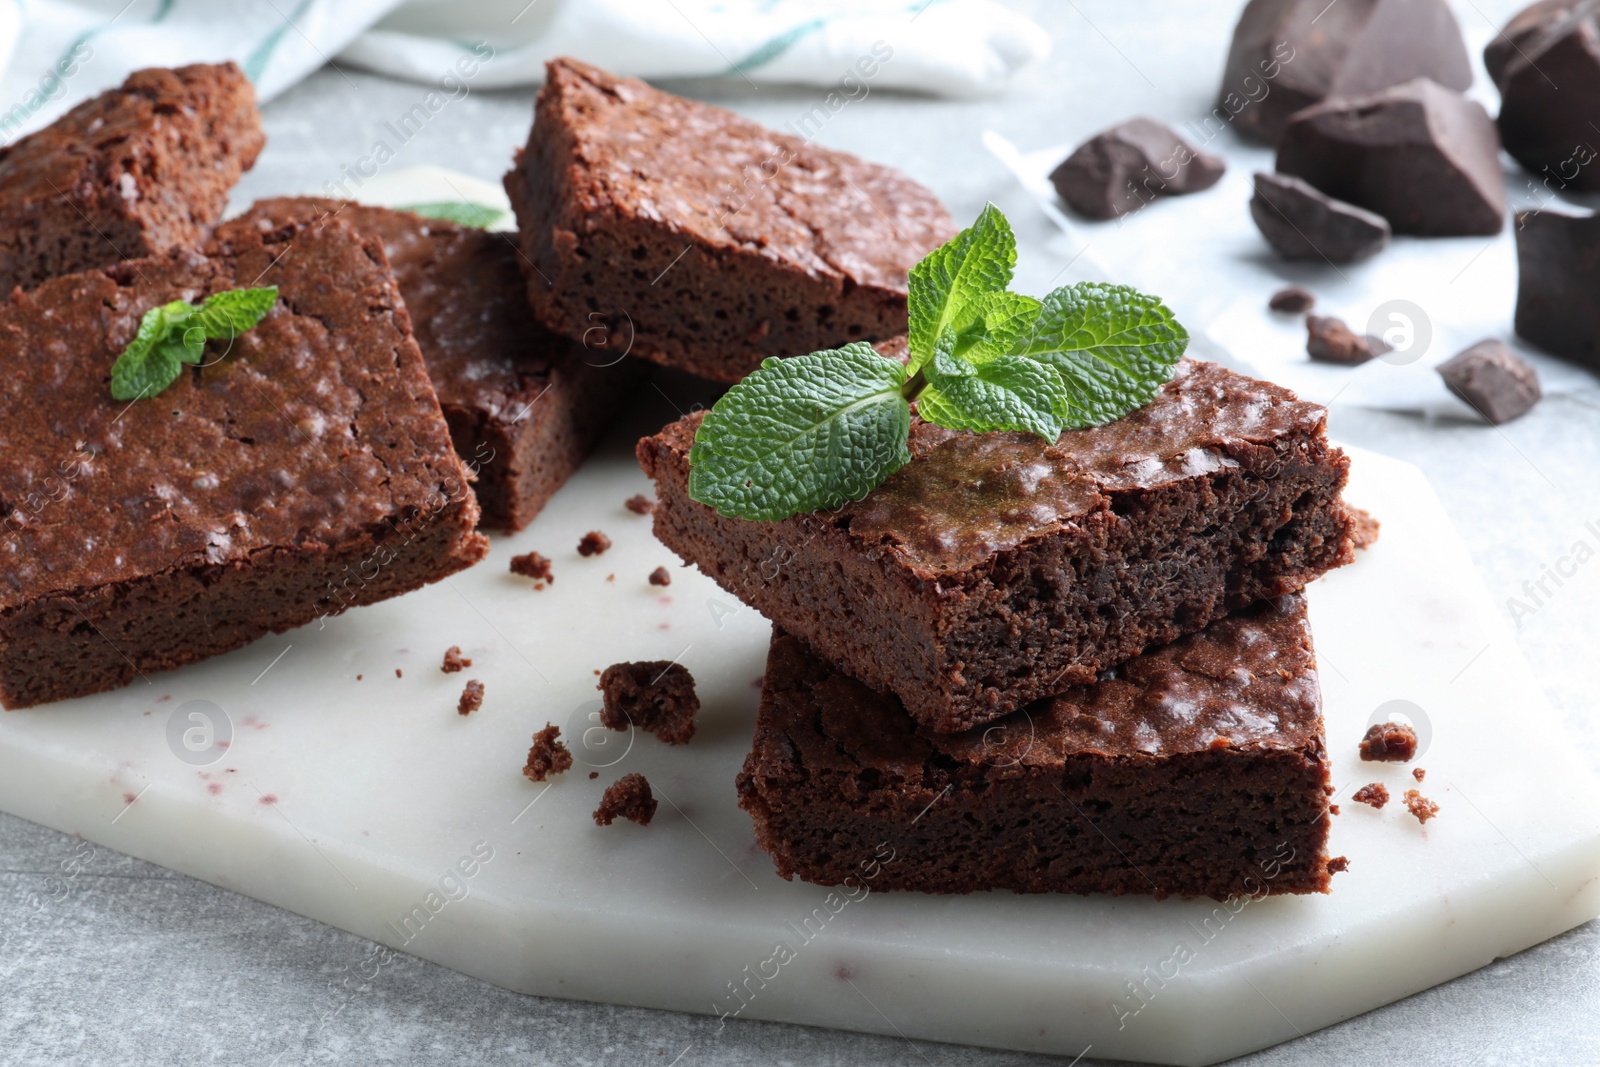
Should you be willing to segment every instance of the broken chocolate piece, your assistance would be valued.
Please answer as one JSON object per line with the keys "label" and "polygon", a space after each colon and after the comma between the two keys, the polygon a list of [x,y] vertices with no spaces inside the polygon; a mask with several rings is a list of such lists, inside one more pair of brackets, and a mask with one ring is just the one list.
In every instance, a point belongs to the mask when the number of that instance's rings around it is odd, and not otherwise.
{"label": "broken chocolate piece", "polygon": [[1390,799],[1390,795],[1386,786],[1382,783],[1374,782],[1366,785],[1357,790],[1352,796],[1353,801],[1369,805],[1376,809],[1382,809]]}
{"label": "broken chocolate piece", "polygon": [[1410,812],[1420,823],[1424,824],[1432,818],[1436,817],[1439,810],[1438,804],[1424,797],[1415,788],[1407,791],[1403,794],[1404,804]]}
{"label": "broken chocolate piece", "polygon": [[510,569],[512,573],[548,583],[554,583],[550,560],[537,552],[530,552],[522,555],[513,556],[510,561]]}
{"label": "broken chocolate piece", "polygon": [[694,718],[700,708],[693,677],[681,664],[669,661],[647,661],[613,664],[603,672],[599,685],[603,693],[602,724],[612,730],[627,730],[630,725],[653,733],[661,740],[670,744],[688,743],[695,731]]}
{"label": "broken chocolate piece", "polygon": [[467,667],[472,666],[473,660],[462,656],[459,646],[452,646],[445,652],[441,668],[443,673],[456,673]]}
{"label": "broken chocolate piece", "polygon": [[611,540],[603,533],[599,531],[591,531],[583,535],[577,547],[580,556],[588,557],[602,554],[610,548],[612,544]]}
{"label": "broken chocolate piece", "polygon": [[1486,338],[1440,364],[1436,369],[1448,388],[1492,424],[1498,425],[1519,417],[1533,408],[1543,396],[1539,379],[1534,368],[1499,340]]}
{"label": "broken chocolate piece", "polygon": [[1600,116],[1600,4],[1592,1],[1574,5],[1559,17],[1547,12],[1545,24],[1526,35],[1498,78],[1503,95],[1497,124],[1506,150],[1552,191],[1600,191],[1600,165],[1595,164],[1600,137],[1596,116]]}
{"label": "broken chocolate piece", "polygon": [[1415,730],[1409,725],[1390,721],[1375,724],[1369,728],[1359,745],[1360,757],[1363,761],[1407,762],[1416,757],[1418,739]]}
{"label": "broken chocolate piece", "polygon": [[1322,0],[1251,0],[1235,29],[1214,114],[1245,134],[1269,141],[1276,140],[1294,112],[1330,97],[1367,94],[1423,76],[1461,91],[1473,84],[1472,68],[1459,27],[1444,0],[1360,0],[1329,4]]}
{"label": "broken chocolate piece", "polygon": [[1583,0],[1541,0],[1516,13],[1485,47],[1483,53],[1484,65],[1494,83],[1503,90],[1505,72],[1512,62],[1528,54],[1528,50],[1539,36],[1567,17]]}
{"label": "broken chocolate piece", "polygon": [[481,708],[484,695],[484,684],[475,679],[467,681],[458,703],[458,714],[465,716]]}
{"label": "broken chocolate piece", "polygon": [[1360,365],[1390,350],[1390,346],[1380,338],[1369,335],[1357,335],[1339,318],[1331,316],[1307,315],[1306,323],[1308,333],[1307,350],[1311,360],[1345,366]]}
{"label": "broken chocolate piece", "polygon": [[1275,166],[1279,172],[1299,176],[1326,194],[1383,215],[1396,233],[1430,236],[1493,235],[1503,228],[1507,204],[1497,131],[1481,105],[1426,79],[1417,79],[1368,96],[1332,99],[1297,113],[1282,133]]}
{"label": "broken chocolate piece", "polygon": [[559,727],[548,723],[545,728],[535,733],[523,772],[531,781],[544,782],[549,776],[569,770],[573,764],[573,757],[559,737],[560,733]]}
{"label": "broken chocolate piece", "polygon": [[1315,306],[1316,298],[1310,291],[1298,286],[1291,286],[1275,292],[1269,300],[1269,306],[1271,310],[1295,313],[1303,313]]}
{"label": "broken chocolate piece", "polygon": [[657,803],[647,780],[642,774],[632,773],[623,776],[606,788],[600,805],[593,814],[596,824],[607,827],[618,817],[626,818],[640,825],[649,825],[657,809]]}
{"label": "broken chocolate piece", "polygon": [[1250,203],[1251,215],[1267,242],[1284,257],[1292,259],[1318,259],[1333,263],[1349,263],[1375,254],[1388,245],[1391,229],[1383,216],[1328,196],[1303,179],[1279,174],[1256,173],[1254,195]]}
{"label": "broken chocolate piece", "polygon": [[1169,127],[1148,118],[1138,117],[1103,131],[1077,147],[1049,176],[1059,196],[1078,212],[1095,219],[1107,219],[1134,212],[1156,197],[1194,193],[1214,186],[1226,169],[1222,159],[1194,148]]}
{"label": "broken chocolate piece", "polygon": [[1546,211],[1519,212],[1516,236],[1519,276],[1515,323],[1516,333],[1544,350],[1600,369],[1600,270],[1600,214],[1575,216]]}

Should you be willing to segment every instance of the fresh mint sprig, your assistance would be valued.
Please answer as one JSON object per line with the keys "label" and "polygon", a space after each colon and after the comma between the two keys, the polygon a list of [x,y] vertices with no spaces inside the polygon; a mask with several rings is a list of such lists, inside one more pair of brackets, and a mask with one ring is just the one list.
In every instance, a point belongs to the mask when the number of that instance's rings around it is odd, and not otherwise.
{"label": "fresh mint sprig", "polygon": [[1124,286],[1082,283],[1057,289],[1041,301],[1009,290],[1016,257],[1014,236],[1004,215],[990,203],[971,227],[923,259],[908,274],[908,362],[889,359],[864,342],[787,359],[770,358],[727,392],[704,417],[690,451],[689,496],[725,516],[772,522],[804,512],[832,509],[865,495],[911,459],[907,443],[913,406],[925,421],[955,430],[1029,432],[1053,442],[1063,431],[1108,423],[1147,403],[1170,377],[1189,340],[1186,332],[1160,300]]}
{"label": "fresh mint sprig", "polygon": [[114,400],[131,401],[160,394],[180,376],[184,364],[200,364],[207,340],[231,340],[256,325],[277,302],[277,287],[233,289],[211,295],[198,306],[180,299],[151,309],[144,314],[136,335],[112,367],[111,390]]}

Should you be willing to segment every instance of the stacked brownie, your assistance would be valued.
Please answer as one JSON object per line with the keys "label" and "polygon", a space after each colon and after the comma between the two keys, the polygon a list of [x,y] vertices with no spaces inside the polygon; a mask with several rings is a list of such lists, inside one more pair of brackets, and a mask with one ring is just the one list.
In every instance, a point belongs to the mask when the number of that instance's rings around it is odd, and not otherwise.
{"label": "stacked brownie", "polygon": [[837,510],[766,523],[724,517],[688,497],[689,449],[701,417],[694,413],[639,444],[639,461],[657,485],[656,535],[775,624],[754,748],[738,781],[742,802],[782,874],[834,885],[886,842],[898,858],[877,884],[941,893],[986,889],[1208,895],[1326,891],[1329,876],[1324,809],[1329,788],[1315,666],[1300,589],[1319,575],[1352,559],[1352,514],[1340,499],[1349,461],[1325,440],[1325,411],[1280,388],[1204,362],[1185,360],[1151,404],[1115,422],[1047,442],[1026,434],[966,434],[915,422],[909,463],[868,495]]}

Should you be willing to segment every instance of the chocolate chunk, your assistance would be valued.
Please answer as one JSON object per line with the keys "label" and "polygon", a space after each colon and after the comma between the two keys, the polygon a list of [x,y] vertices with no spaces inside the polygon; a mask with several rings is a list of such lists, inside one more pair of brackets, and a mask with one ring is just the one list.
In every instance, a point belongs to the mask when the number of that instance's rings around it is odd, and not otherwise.
{"label": "chocolate chunk", "polygon": [[1355,334],[1341,319],[1331,316],[1307,315],[1306,323],[1308,333],[1307,350],[1311,360],[1347,366],[1360,365],[1390,350],[1390,346],[1379,337]]}
{"label": "chocolate chunk", "polygon": [[467,715],[481,708],[484,695],[484,684],[475,679],[467,681],[458,703],[458,713],[463,716]]}
{"label": "chocolate chunk", "polygon": [[1396,233],[1430,236],[1493,235],[1503,228],[1507,202],[1497,131],[1482,106],[1427,79],[1417,79],[1372,95],[1332,99],[1297,113],[1282,133],[1275,166],[1279,172],[1299,176],[1326,194],[1383,215]]}
{"label": "chocolate chunk", "polygon": [[1133,212],[1156,197],[1197,192],[1214,186],[1225,171],[1225,163],[1218,157],[1197,150],[1167,126],[1140,116],[1101,132],[1079,146],[1049,176],[1059,196],[1078,212],[1095,219],[1107,219]]}
{"label": "chocolate chunk", "polygon": [[1303,313],[1315,306],[1316,298],[1310,291],[1298,286],[1291,286],[1275,292],[1268,302],[1271,310],[1295,313]]}
{"label": "chocolate chunk", "polygon": [[1403,795],[1404,804],[1410,812],[1419,822],[1424,824],[1432,818],[1436,817],[1439,810],[1438,804],[1424,797],[1416,789],[1406,791]]}
{"label": "chocolate chunk", "polygon": [[1353,801],[1369,805],[1376,809],[1382,809],[1390,799],[1390,795],[1386,786],[1381,783],[1375,782],[1366,785],[1357,790],[1352,796]]}
{"label": "chocolate chunk", "polygon": [[576,550],[581,556],[588,557],[602,554],[610,548],[612,544],[611,540],[603,533],[599,531],[590,531],[581,538]]}
{"label": "chocolate chunk", "polygon": [[1466,402],[1492,424],[1501,424],[1521,416],[1534,407],[1542,396],[1538,375],[1534,368],[1499,340],[1487,339],[1468,348],[1440,364],[1436,369],[1451,392]]}
{"label": "chocolate chunk", "polygon": [[1247,135],[1275,141],[1294,112],[1330,97],[1367,94],[1423,76],[1460,91],[1473,84],[1472,69],[1459,27],[1444,0],[1352,0],[1329,4],[1322,0],[1251,0],[1236,26],[1214,115]]}
{"label": "chocolate chunk", "polygon": [[1303,179],[1279,174],[1256,173],[1254,195],[1250,203],[1251,216],[1268,243],[1284,257],[1292,259],[1318,259],[1333,263],[1348,263],[1376,254],[1389,244],[1390,225],[1381,215],[1329,197]]}
{"label": "chocolate chunk", "polygon": [[549,776],[569,770],[573,764],[573,757],[563,742],[559,741],[560,729],[552,724],[547,724],[545,728],[535,733],[523,772],[531,781],[544,782]]}
{"label": "chocolate chunk", "polygon": [[1497,123],[1505,149],[1552,191],[1600,191],[1600,164],[1596,164],[1600,136],[1600,5],[1590,0],[1558,15],[1555,10],[1543,12],[1540,27],[1527,33],[1509,59],[1499,80],[1503,98]]}
{"label": "chocolate chunk", "polygon": [[685,667],[669,660],[612,664],[603,672],[599,685],[603,693],[602,724],[612,730],[627,730],[630,725],[653,733],[661,740],[670,744],[688,743],[695,731],[694,717],[701,708],[693,677]]}
{"label": "chocolate chunk", "polygon": [[623,776],[606,788],[600,806],[593,814],[596,824],[603,826],[609,825],[618,817],[626,818],[640,825],[648,825],[652,819],[658,806],[647,780],[642,774],[631,773]]}
{"label": "chocolate chunk", "polygon": [[1519,336],[1548,351],[1600,369],[1600,247],[1600,214],[1574,216],[1545,211],[1518,213],[1516,235],[1519,275],[1515,328]]}
{"label": "chocolate chunk", "polygon": [[1360,758],[1364,761],[1407,762],[1415,758],[1418,740],[1415,730],[1411,726],[1390,721],[1375,724],[1369,728],[1359,746]]}
{"label": "chocolate chunk", "polygon": [[1527,53],[1529,48],[1540,35],[1565,18],[1580,4],[1583,0],[1541,0],[1516,13],[1483,50],[1483,61],[1492,81],[1503,89],[1504,74],[1511,63]]}

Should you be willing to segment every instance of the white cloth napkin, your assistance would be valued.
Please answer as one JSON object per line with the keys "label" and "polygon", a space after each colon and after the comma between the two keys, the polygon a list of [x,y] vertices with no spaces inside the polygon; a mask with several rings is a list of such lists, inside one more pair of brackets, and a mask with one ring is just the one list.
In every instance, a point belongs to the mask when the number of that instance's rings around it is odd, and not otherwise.
{"label": "white cloth napkin", "polygon": [[469,77],[475,86],[496,87],[540,82],[545,60],[566,53],[619,73],[648,77],[721,76],[757,82],[844,86],[849,92],[891,87],[958,97],[1003,89],[1017,71],[1048,54],[1049,39],[1033,21],[991,0],[228,0],[0,0],[0,144],[46,124],[75,103],[119,82],[134,68],[234,59],[244,68],[265,102],[330,61],[428,83]]}

